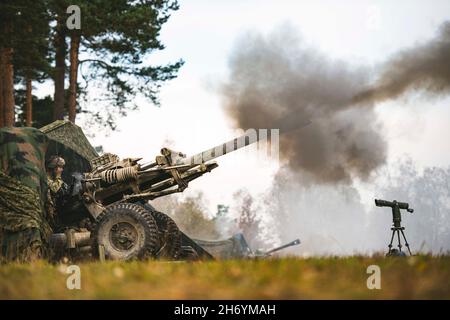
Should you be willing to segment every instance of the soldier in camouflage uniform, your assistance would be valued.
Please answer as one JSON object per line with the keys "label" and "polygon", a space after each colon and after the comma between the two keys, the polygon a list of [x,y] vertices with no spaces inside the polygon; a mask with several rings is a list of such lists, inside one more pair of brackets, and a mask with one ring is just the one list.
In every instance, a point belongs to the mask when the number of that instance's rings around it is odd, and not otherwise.
{"label": "soldier in camouflage uniform", "polygon": [[58,212],[64,205],[69,194],[69,188],[67,184],[63,181],[62,177],[62,173],[65,165],[65,161],[62,157],[54,155],[49,160],[47,166],[47,180],[48,190],[47,199],[48,201],[47,206],[47,210],[49,217],[50,223],[53,229],[58,229]]}
{"label": "soldier in camouflage uniform", "polygon": [[10,261],[26,262],[47,257],[48,251],[48,242],[52,231],[47,219],[45,204],[47,192],[47,180],[45,166],[45,157],[48,141],[46,135],[34,128],[0,128],[0,227],[2,235],[2,240],[0,248],[3,259]]}

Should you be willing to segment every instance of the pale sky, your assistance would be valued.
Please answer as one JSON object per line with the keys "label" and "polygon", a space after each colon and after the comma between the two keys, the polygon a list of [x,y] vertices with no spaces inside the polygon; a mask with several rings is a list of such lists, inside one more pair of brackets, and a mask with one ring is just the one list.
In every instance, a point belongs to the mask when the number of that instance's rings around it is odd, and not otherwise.
{"label": "pale sky", "polygon": [[[401,49],[432,38],[441,22],[450,19],[450,0],[420,1],[370,1],[366,0],[344,1],[280,1],[230,0],[224,1],[180,0],[180,10],[174,13],[162,30],[161,39],[166,47],[164,51],[150,57],[150,61],[157,63],[173,62],[181,58],[186,62],[179,72],[179,76],[165,85],[161,91],[161,107],[157,108],[147,102],[139,101],[141,109],[118,121],[118,130],[107,137],[99,135],[92,139],[94,145],[103,145],[105,151],[116,153],[121,157],[140,156],[151,161],[167,140],[174,149],[190,154],[213,146],[234,137],[237,133],[224,113],[217,89],[227,76],[227,62],[235,41],[239,36],[248,31],[254,31],[266,34],[285,24],[291,25],[308,44],[330,58],[360,65],[376,66]],[[403,154],[409,155],[421,166],[450,166],[450,98],[431,101],[416,96],[379,105],[376,109],[389,144],[389,157],[390,161]],[[270,185],[278,164],[254,156],[249,152],[238,151],[218,159],[219,167],[212,172],[192,183],[187,193],[202,190],[209,201],[208,207],[213,212],[217,203],[232,204],[232,193],[241,188],[246,188],[253,194],[264,192]],[[50,90],[44,86],[37,92],[41,97]]]}

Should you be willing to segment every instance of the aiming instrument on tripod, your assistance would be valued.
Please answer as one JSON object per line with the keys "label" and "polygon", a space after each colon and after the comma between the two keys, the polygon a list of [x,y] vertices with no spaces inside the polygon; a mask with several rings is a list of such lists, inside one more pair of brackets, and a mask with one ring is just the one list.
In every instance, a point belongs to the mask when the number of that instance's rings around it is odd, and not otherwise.
{"label": "aiming instrument on tripod", "polygon": [[[375,199],[376,206],[381,207],[391,207],[393,216],[393,221],[392,234],[390,242],[388,246],[389,250],[387,254],[389,256],[403,256],[406,254],[402,251],[402,247],[400,234],[401,234],[410,255],[412,255],[411,251],[404,232],[405,228],[401,226],[401,210],[407,210],[407,212],[412,213],[415,211],[411,208],[409,208],[409,204],[405,202],[390,201]],[[398,250],[392,248],[395,235],[397,235],[398,245]]]}

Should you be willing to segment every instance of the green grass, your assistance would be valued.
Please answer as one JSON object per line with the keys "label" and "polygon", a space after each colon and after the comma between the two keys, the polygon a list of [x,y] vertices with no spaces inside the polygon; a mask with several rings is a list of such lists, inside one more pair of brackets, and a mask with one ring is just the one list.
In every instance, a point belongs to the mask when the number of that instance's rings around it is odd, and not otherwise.
{"label": "green grass", "polygon": [[[81,290],[68,290],[66,286],[66,265],[53,265],[41,262],[30,265],[9,264],[0,266],[0,299],[450,299],[450,257],[417,256],[408,258],[360,257],[338,258],[291,258],[260,260],[225,261],[203,262],[163,262],[157,261],[137,262],[128,262],[84,263],[79,265],[81,269]],[[369,275],[365,271],[372,263],[381,267],[381,290],[369,290],[365,284]]]}

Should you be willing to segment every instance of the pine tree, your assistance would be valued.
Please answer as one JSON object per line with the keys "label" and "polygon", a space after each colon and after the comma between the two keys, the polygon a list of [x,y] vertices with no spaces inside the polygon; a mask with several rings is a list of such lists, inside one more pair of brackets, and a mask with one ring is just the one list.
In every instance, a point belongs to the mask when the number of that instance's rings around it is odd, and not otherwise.
{"label": "pine tree", "polygon": [[28,6],[26,10],[22,10],[20,16],[17,17],[15,23],[20,31],[20,37],[16,37],[15,44],[15,52],[13,61],[16,81],[24,84],[26,97],[23,107],[27,126],[32,126],[32,85],[33,81],[41,82],[49,77],[50,67],[50,63],[48,59],[49,43],[49,23],[50,19],[46,7],[46,1],[42,0],[35,0],[32,6]]}
{"label": "pine tree", "polygon": [[[133,107],[128,103],[139,94],[143,95],[155,104],[159,105],[158,93],[162,83],[176,77],[176,73],[183,64],[182,60],[171,64],[160,66],[153,66],[148,63],[148,58],[151,53],[165,49],[159,39],[161,28],[169,19],[170,13],[179,9],[177,1],[168,0],[148,1],[150,0],[136,1],[119,0],[107,1],[98,0],[89,2],[82,11],[81,42],[80,46],[86,51],[87,58],[80,61],[80,65],[87,64],[88,73],[83,77],[87,84],[91,82],[102,82],[107,90],[107,94],[103,97],[116,107],[114,110],[117,114],[126,115],[126,111]],[[114,122],[108,122],[109,127],[114,128]],[[110,119],[110,115],[105,116]]]}
{"label": "pine tree", "polygon": [[[31,2],[23,0],[3,0],[0,4],[0,88],[0,125],[15,125],[15,107],[14,84],[22,83],[27,90],[19,92],[25,95],[25,99],[18,99],[24,103],[25,117],[19,116],[28,125],[32,125],[33,82],[51,78],[54,82],[54,96],[53,119],[64,119],[67,105],[70,120],[75,121],[76,113],[81,112],[76,99],[86,93],[88,83],[103,83],[107,92],[103,96],[117,107],[113,113],[124,114],[132,107],[129,102],[141,93],[154,103],[159,104],[158,93],[162,83],[175,77],[178,70],[183,63],[181,60],[175,63],[161,66],[155,66],[148,63],[149,54],[164,48],[159,39],[161,27],[169,18],[172,11],[178,10],[177,0],[138,1],[124,0],[35,0]],[[67,27],[67,8],[73,4],[81,8],[81,29],[71,30]],[[78,74],[82,64],[87,66],[88,74],[82,76],[87,86],[80,88],[78,84]],[[69,87],[66,95],[65,86],[68,58],[70,63],[69,74]],[[105,118],[112,119],[112,115],[106,111],[106,115],[97,114],[98,119]],[[114,129],[114,123],[111,119],[107,124]],[[83,112],[93,112],[91,108],[86,108]],[[83,54],[83,60],[78,59],[79,54]],[[68,38],[70,45],[68,49]]]}
{"label": "pine tree", "polygon": [[13,56],[14,48],[14,35],[17,30],[14,25],[15,19],[20,13],[20,7],[14,1],[6,0],[0,3],[0,33],[3,35],[0,38],[0,78],[1,86],[0,111],[2,114],[2,126],[14,126],[15,119],[14,82]]}
{"label": "pine tree", "polygon": [[55,25],[52,31],[52,46],[54,66],[52,73],[52,77],[54,82],[54,103],[53,120],[62,120],[65,113],[65,89],[66,67],[67,44],[66,39],[67,35],[66,20],[66,10],[70,3],[65,0],[47,0],[48,8],[53,19],[53,24]]}

